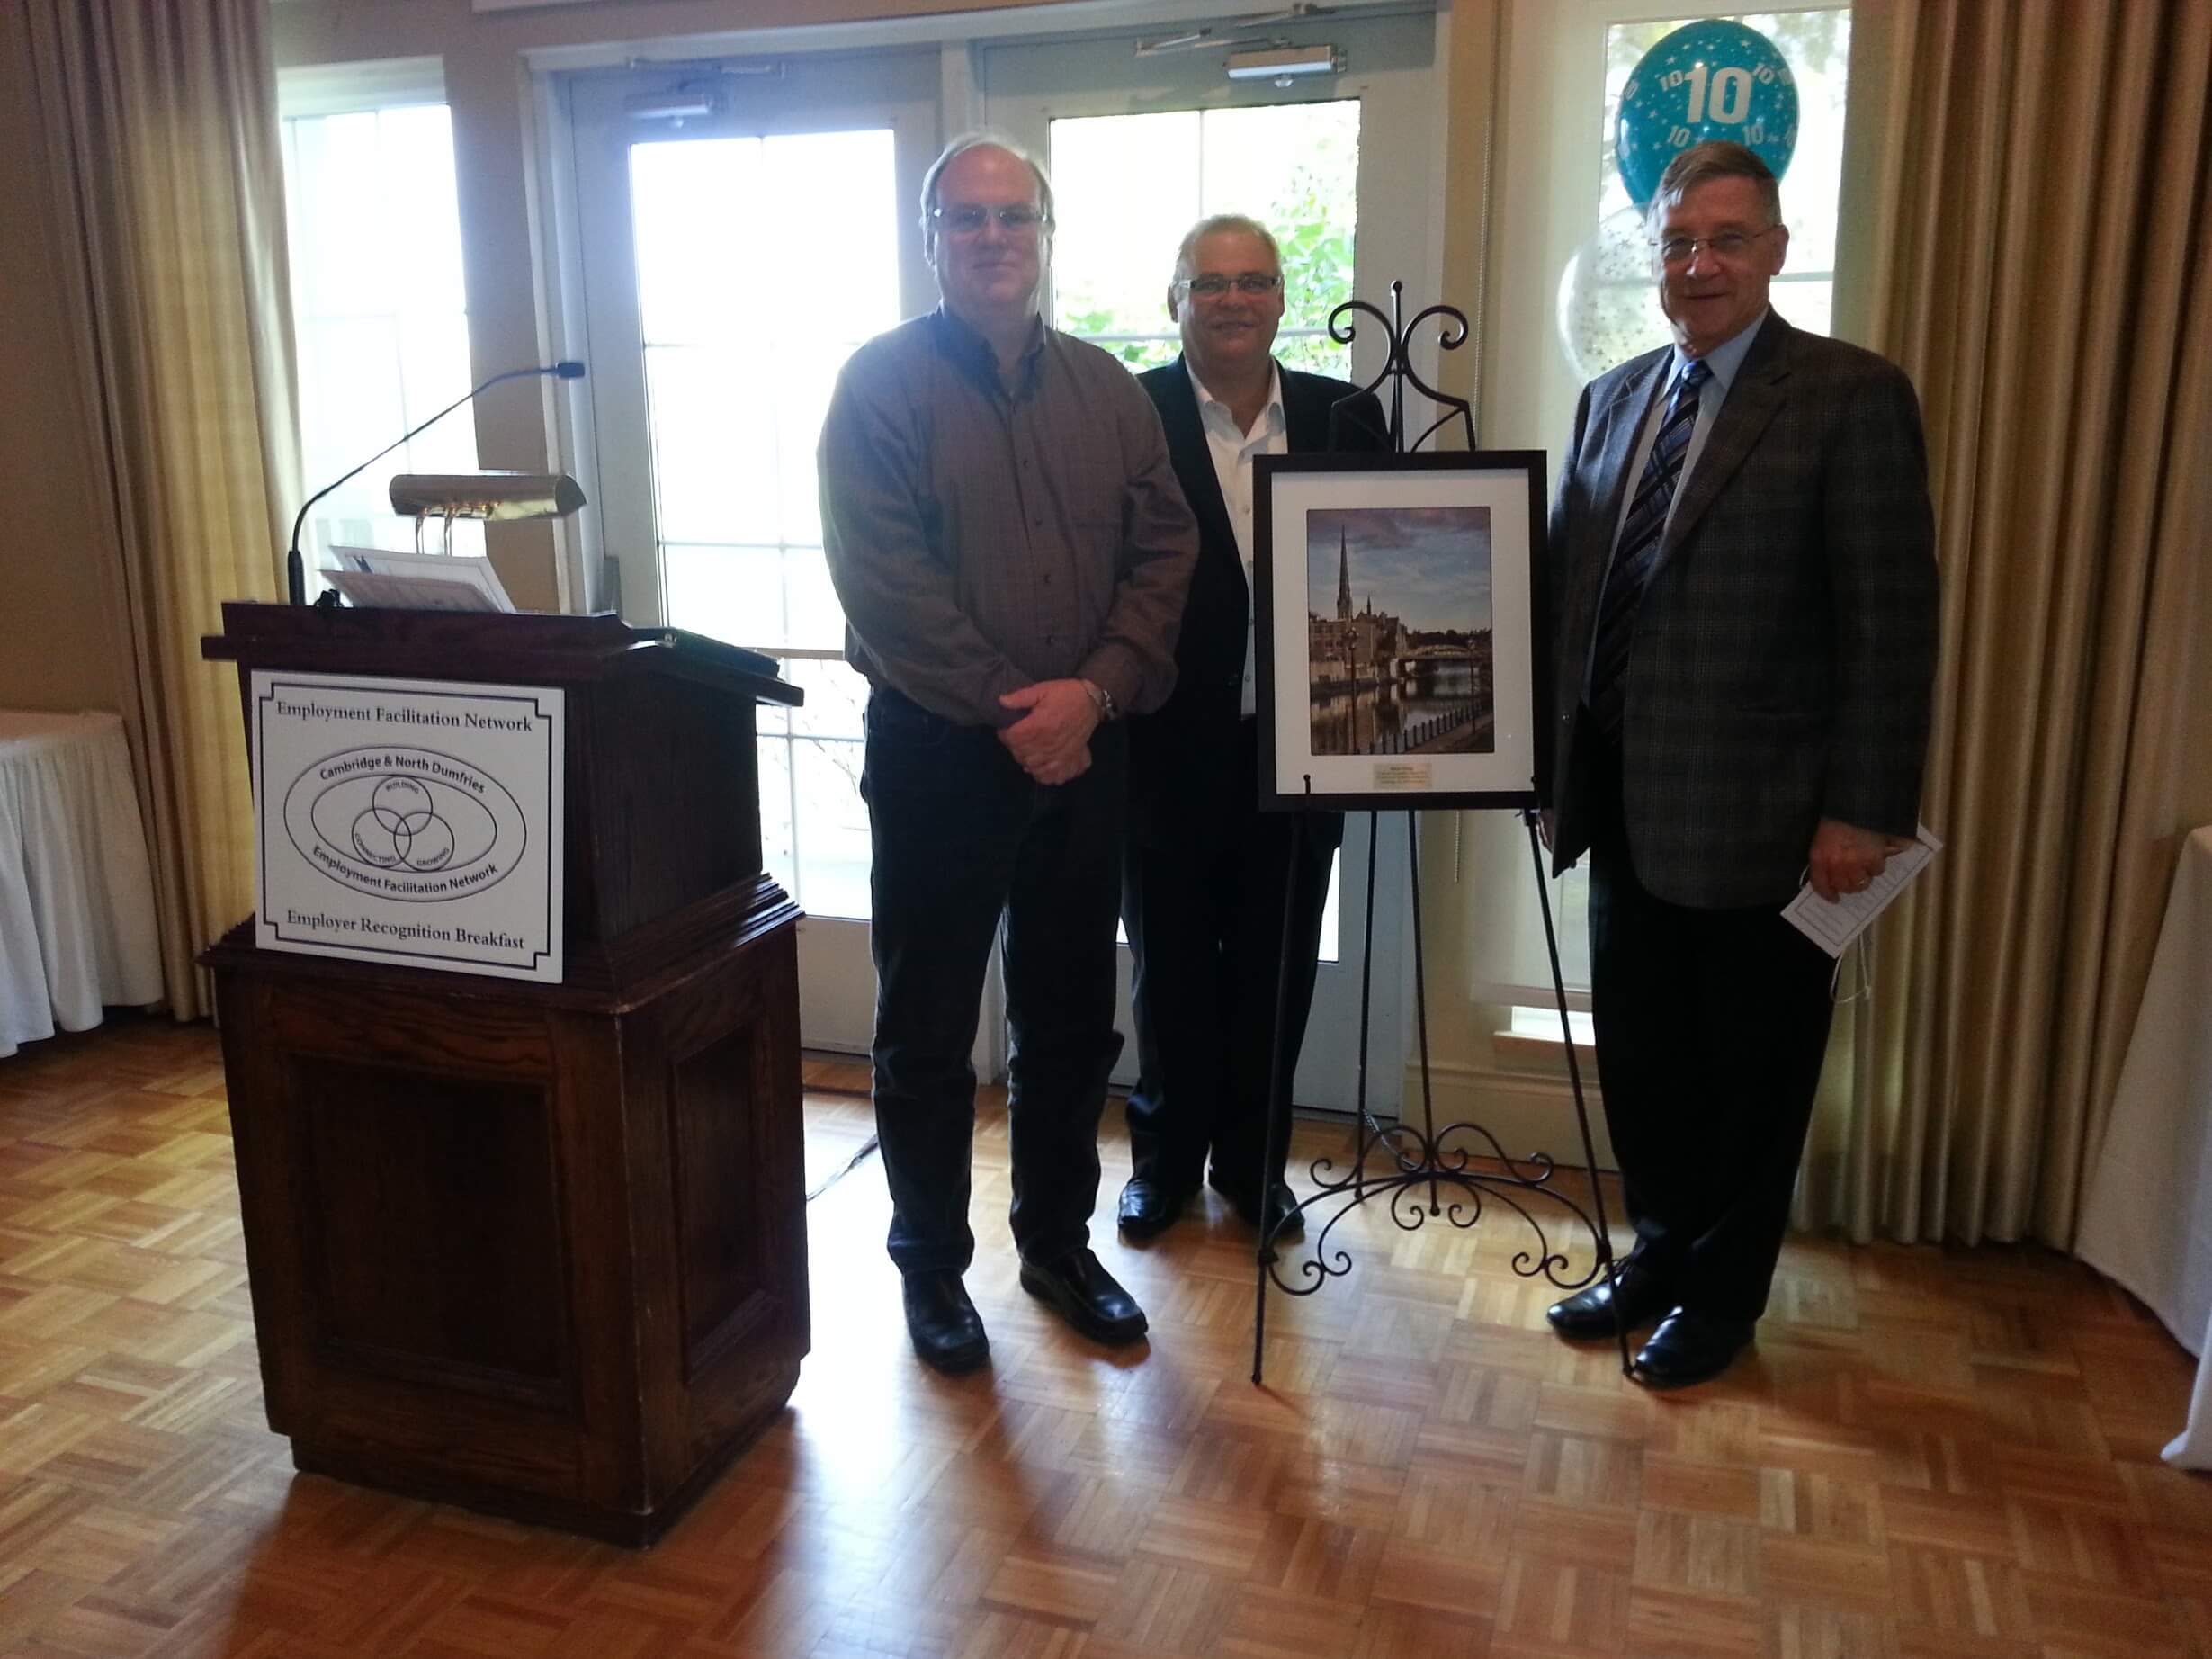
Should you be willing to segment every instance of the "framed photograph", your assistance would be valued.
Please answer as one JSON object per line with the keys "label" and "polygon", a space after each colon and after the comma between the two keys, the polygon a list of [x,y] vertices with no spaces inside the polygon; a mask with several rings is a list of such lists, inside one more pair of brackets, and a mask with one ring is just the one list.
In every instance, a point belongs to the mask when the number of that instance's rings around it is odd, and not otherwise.
{"label": "framed photograph", "polygon": [[1533,805],[1536,746],[1548,686],[1548,644],[1537,570],[1545,528],[1544,452],[1480,451],[1405,455],[1308,454],[1259,457],[1256,463],[1256,648],[1263,808],[1410,809]]}

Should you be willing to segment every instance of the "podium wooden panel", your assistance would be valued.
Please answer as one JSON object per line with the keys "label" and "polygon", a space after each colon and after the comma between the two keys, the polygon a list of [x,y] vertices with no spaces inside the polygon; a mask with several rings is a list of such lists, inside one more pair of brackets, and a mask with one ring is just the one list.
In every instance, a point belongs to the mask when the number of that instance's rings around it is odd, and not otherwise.
{"label": "podium wooden panel", "polygon": [[809,1342],[793,905],[760,868],[754,704],[800,699],[750,654],[674,631],[636,631],[613,619],[228,605],[205,655],[238,664],[242,698],[254,668],[561,687],[567,703],[564,982],[557,986],[257,948],[250,918],[202,957],[215,975],[252,1292],[271,1428],[290,1437],[298,1467],[636,1545],[651,1541],[786,1402]]}

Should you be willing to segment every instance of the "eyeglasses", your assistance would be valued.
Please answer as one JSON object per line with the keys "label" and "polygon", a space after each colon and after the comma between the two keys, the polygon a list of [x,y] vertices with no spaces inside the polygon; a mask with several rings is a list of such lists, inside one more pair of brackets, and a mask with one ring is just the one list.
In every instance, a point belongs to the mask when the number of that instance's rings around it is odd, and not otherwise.
{"label": "eyeglasses", "polygon": [[970,204],[932,208],[930,216],[951,234],[964,237],[979,234],[989,221],[995,220],[1002,230],[1013,238],[1034,234],[1046,219],[1038,208],[1025,204],[1012,204],[991,207]]}
{"label": "eyeglasses", "polygon": [[1701,247],[1716,259],[1733,261],[1744,256],[1754,242],[1780,227],[1769,226],[1756,232],[1726,231],[1706,238],[1671,236],[1652,245],[1661,260],[1670,266],[1686,265],[1693,261]]}
{"label": "eyeglasses", "polygon": [[1175,287],[1195,297],[1214,299],[1227,294],[1232,287],[1240,294],[1254,297],[1263,296],[1277,291],[1282,285],[1283,279],[1278,274],[1247,272],[1233,278],[1219,274],[1209,274],[1178,279]]}

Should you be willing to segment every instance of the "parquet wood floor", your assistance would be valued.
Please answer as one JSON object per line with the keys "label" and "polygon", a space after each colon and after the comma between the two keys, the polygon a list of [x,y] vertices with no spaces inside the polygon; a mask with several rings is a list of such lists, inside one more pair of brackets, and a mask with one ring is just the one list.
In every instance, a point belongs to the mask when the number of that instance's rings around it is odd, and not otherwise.
{"label": "parquet wood floor", "polygon": [[[817,1339],[791,1410],[654,1552],[635,1554],[297,1475],[262,1412],[220,1072],[212,1033],[139,1021],[31,1046],[0,1066],[0,1655],[14,1658],[799,1659],[2212,1659],[2212,1482],[2159,1466],[2155,1448],[2184,1419],[2190,1364],[2140,1309],[2069,1260],[2035,1250],[1944,1251],[1795,1241],[1755,1357],[1715,1385],[1661,1398],[1624,1383],[1608,1350],[1564,1347],[1542,1328],[1546,1292],[1514,1278],[1509,1230],[1397,1232],[1378,1214],[1340,1228],[1356,1269],[1311,1300],[1273,1300],[1267,1388],[1249,1385],[1249,1238],[1214,1200],[1150,1251],[1098,1242],[1152,1316],[1150,1346],[1108,1352],[1074,1338],[1019,1292],[1005,1233],[1004,1115],[989,1111],[978,1136],[976,1295],[995,1343],[989,1371],[946,1382],[912,1361],[881,1240],[888,1203],[873,1161],[828,1186],[810,1209]],[[809,1099],[809,1187],[837,1175],[867,1134],[865,1102],[817,1091]],[[1106,1151],[1107,1206],[1127,1165],[1116,1119]],[[1302,1155],[1328,1152],[1342,1135],[1306,1127]]]}

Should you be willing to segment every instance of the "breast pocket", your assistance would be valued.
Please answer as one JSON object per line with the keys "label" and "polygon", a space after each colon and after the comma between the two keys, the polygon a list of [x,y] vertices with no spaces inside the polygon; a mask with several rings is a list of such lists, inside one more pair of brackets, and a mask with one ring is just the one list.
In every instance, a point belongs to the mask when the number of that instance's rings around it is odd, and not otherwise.
{"label": "breast pocket", "polygon": [[1084,443],[1076,453],[1062,456],[1060,475],[1060,509],[1072,527],[1090,535],[1122,535],[1122,506],[1124,502],[1121,450],[1109,434],[1099,434],[1098,443]]}

